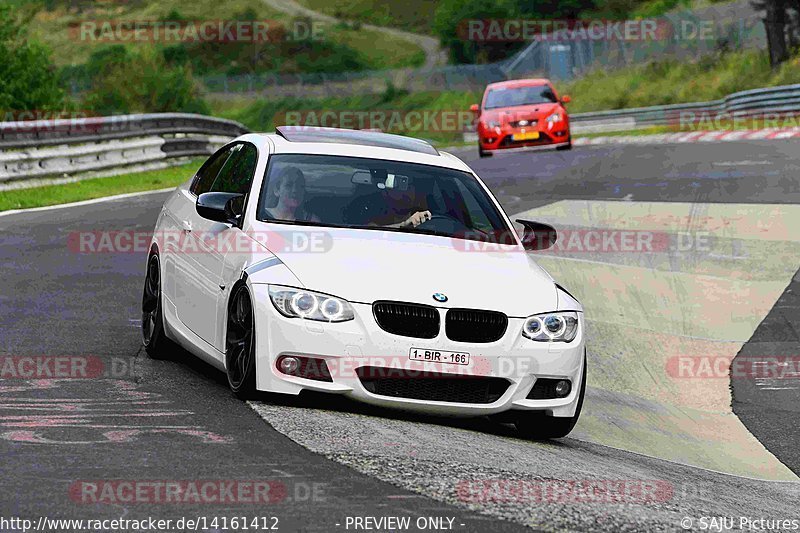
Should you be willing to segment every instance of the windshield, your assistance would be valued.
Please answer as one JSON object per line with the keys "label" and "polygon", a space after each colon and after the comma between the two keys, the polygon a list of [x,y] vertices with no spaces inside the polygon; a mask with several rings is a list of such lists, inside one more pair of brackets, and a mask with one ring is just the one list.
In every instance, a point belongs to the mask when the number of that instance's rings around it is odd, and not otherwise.
{"label": "windshield", "polygon": [[499,241],[511,232],[500,212],[472,174],[446,168],[384,160],[322,155],[278,154],[271,157],[260,196],[257,217],[260,221],[267,221],[368,229],[383,229],[431,234],[464,239]]}
{"label": "windshield", "polygon": [[534,86],[511,88],[501,88],[490,90],[486,97],[484,109],[488,109],[508,107],[535,104],[556,103],[558,100],[551,87],[544,85],[539,86]]}

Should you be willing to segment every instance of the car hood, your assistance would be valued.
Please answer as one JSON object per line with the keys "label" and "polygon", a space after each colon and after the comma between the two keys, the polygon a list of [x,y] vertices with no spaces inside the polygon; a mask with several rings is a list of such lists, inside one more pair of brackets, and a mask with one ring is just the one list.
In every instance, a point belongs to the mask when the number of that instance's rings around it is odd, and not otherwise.
{"label": "car hood", "polygon": [[[557,310],[557,296],[554,280],[519,247],[501,246],[436,236],[377,230],[334,229],[324,228],[327,244],[320,251],[306,252],[272,250],[306,288],[338,296],[353,302],[371,303],[377,300],[390,300],[423,303],[448,308],[453,307],[497,310],[513,317],[524,317],[532,314]],[[436,292],[447,296],[447,302],[437,302],[432,298]]]}
{"label": "car hood", "polygon": [[548,104],[537,104],[485,110],[482,113],[480,119],[486,121],[492,120],[507,123],[512,121],[527,120],[543,120],[552,113],[563,109],[559,103],[550,103]]}

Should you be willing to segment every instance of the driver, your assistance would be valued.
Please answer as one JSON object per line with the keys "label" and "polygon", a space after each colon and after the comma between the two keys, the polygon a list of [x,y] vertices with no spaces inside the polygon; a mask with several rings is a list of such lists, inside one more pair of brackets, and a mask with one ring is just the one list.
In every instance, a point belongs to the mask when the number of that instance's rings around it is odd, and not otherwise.
{"label": "driver", "polygon": [[432,218],[432,213],[425,207],[423,199],[418,197],[416,190],[409,182],[409,177],[389,174],[381,189],[382,205],[371,214],[369,224],[395,228],[416,227]]}

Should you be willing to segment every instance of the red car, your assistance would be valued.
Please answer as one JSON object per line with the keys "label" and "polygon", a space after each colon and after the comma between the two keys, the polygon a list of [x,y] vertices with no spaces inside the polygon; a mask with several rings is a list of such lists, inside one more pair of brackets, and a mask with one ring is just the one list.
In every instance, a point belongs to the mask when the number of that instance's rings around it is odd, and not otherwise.
{"label": "red car", "polygon": [[565,95],[561,99],[548,79],[528,79],[501,82],[488,85],[485,91],[481,105],[473,104],[470,109],[477,114],[478,122],[477,128],[479,153],[481,157],[490,156],[494,151],[552,148],[563,150],[572,149],[568,115],[564,106],[571,98]]}

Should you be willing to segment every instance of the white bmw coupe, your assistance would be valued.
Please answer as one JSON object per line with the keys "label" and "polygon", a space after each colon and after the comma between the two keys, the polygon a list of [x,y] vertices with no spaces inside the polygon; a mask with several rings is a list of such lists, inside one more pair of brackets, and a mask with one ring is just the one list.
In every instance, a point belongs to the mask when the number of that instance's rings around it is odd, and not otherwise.
{"label": "white bmw coupe", "polygon": [[169,195],[158,218],[148,257],[142,305],[143,343],[150,357],[167,357],[179,345],[226,373],[232,391],[243,400],[261,391],[294,395],[306,390],[338,394],[380,406],[445,415],[475,416],[494,415],[535,439],[567,436],[579,418],[585,390],[586,366],[583,306],[533,260],[528,252],[553,245],[556,231],[546,224],[517,220],[525,228],[521,239],[492,193],[464,162],[420,140],[380,133],[322,128],[279,127],[276,134],[247,134],[234,140],[212,155],[192,178]]}

